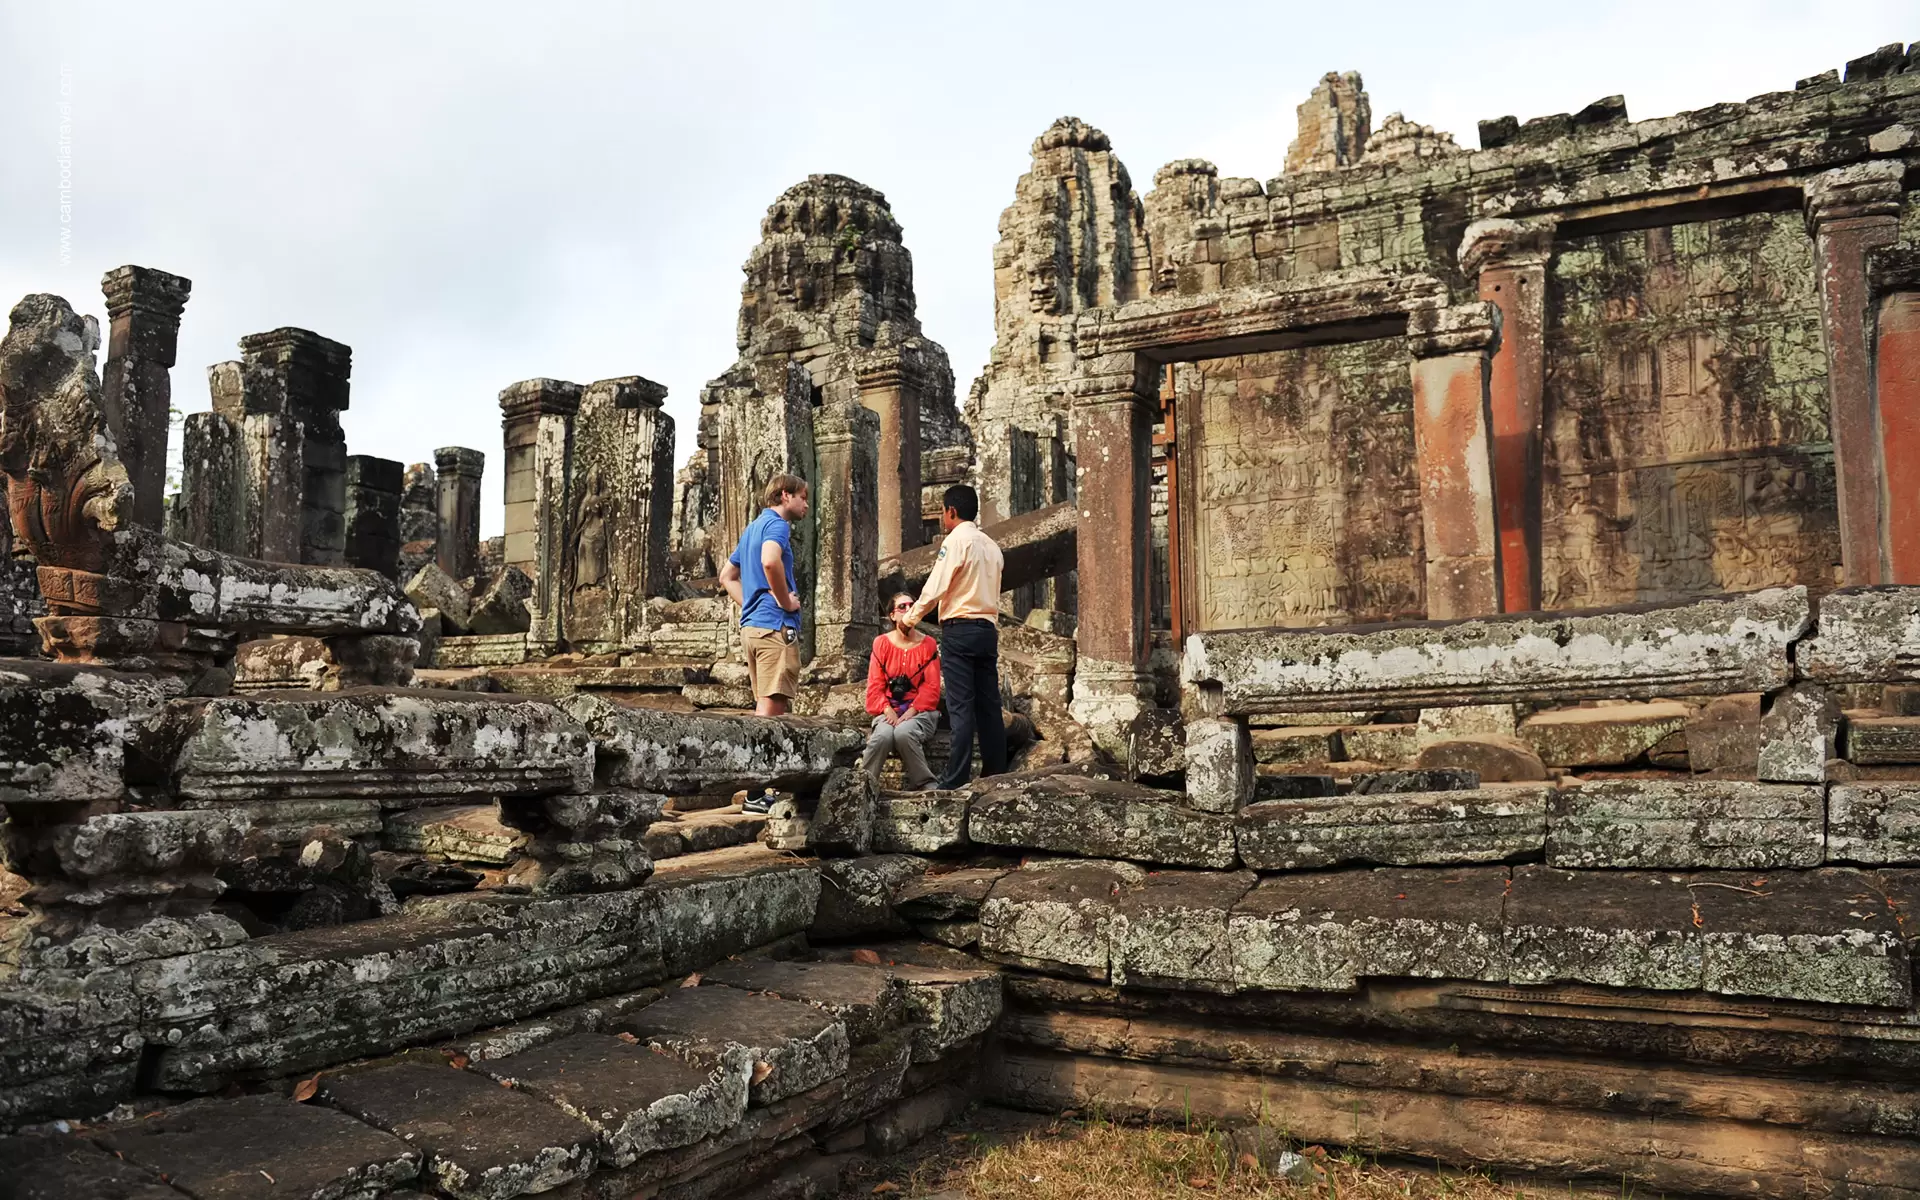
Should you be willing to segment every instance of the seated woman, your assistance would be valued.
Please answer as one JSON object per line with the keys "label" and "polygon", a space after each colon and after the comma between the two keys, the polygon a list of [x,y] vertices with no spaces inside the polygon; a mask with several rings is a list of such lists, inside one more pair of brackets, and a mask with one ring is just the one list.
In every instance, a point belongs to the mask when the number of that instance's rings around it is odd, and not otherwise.
{"label": "seated woman", "polygon": [[[888,754],[897,754],[903,763],[906,787],[918,790],[934,782],[925,754],[925,745],[937,726],[941,689],[937,641],[915,629],[903,633],[893,624],[872,643],[865,709],[874,717],[862,764],[877,784]],[[911,609],[915,598],[902,592],[890,600],[890,617],[896,621]]]}

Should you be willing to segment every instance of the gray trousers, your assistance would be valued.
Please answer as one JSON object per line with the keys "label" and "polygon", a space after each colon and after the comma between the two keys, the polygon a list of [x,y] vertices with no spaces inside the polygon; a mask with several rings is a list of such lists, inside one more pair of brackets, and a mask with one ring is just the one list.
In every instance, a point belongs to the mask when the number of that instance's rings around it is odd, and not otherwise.
{"label": "gray trousers", "polygon": [[920,789],[934,780],[925,755],[925,744],[937,729],[938,712],[911,712],[897,724],[889,724],[881,717],[874,717],[864,754],[862,765],[876,783],[890,754],[897,754],[903,764],[906,787]]}

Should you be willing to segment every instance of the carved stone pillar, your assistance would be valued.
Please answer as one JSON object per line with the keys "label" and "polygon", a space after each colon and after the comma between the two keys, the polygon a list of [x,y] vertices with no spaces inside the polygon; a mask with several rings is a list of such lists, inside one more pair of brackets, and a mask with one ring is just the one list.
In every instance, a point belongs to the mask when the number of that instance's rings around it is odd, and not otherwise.
{"label": "carved stone pillar", "polygon": [[110,270],[101,280],[110,324],[107,360],[103,380],[103,408],[119,454],[134,487],[134,520],[147,527],[160,529],[163,509],[170,414],[170,368],[175,364],[180,320],[191,289],[191,281],[162,271],[131,265]]}
{"label": "carved stone pillar", "polygon": [[272,560],[338,566],[345,562],[346,453],[339,415],[348,406],[351,351],[347,346],[303,329],[282,328],[241,338],[241,402],[247,417],[244,430],[249,452],[249,502],[258,515],[260,557]]}
{"label": "carved stone pillar", "polygon": [[1869,252],[1868,278],[1874,301],[1874,386],[1879,424],[1882,468],[1883,538],[1887,583],[1920,585],[1920,248],[1884,248]]}
{"label": "carved stone pillar", "polygon": [[[813,385],[809,371],[798,363],[773,364],[757,374],[752,387],[729,387],[720,399],[715,444],[717,459],[710,466],[718,476],[720,514],[711,553],[716,566],[728,561],[748,523],[761,512],[766,484],[776,473],[791,473],[812,484],[818,474],[815,467]],[[811,517],[793,525],[792,546],[802,602],[800,645],[803,663],[812,657],[814,613],[810,595],[816,578],[818,524]]]}
{"label": "carved stone pillar", "polygon": [[1883,484],[1879,425],[1872,386],[1869,298],[1865,267],[1867,251],[1896,241],[1904,164],[1897,159],[1857,164],[1816,175],[1805,183],[1806,219],[1814,238],[1835,461],[1844,581],[1848,586],[1884,583],[1882,490]]}
{"label": "carved stone pillar", "polygon": [[1426,563],[1426,606],[1429,619],[1443,619],[1493,614],[1502,611],[1499,543],[1496,530],[1488,406],[1489,365],[1498,337],[1500,312],[1485,302],[1413,312],[1408,325],[1413,356],[1413,409]]}
{"label": "carved stone pillar", "polygon": [[1489,368],[1489,428],[1492,449],[1494,510],[1501,563],[1503,610],[1532,612],[1541,604],[1541,567],[1540,563],[1544,369],[1545,277],[1552,250],[1554,227],[1551,223],[1485,219],[1469,226],[1458,257],[1463,273],[1477,284],[1479,298],[1501,310],[1500,337]]}
{"label": "carved stone pillar", "polygon": [[1081,535],[1077,540],[1076,564],[1080,579],[1088,584],[1080,593],[1077,631],[1078,655],[1071,712],[1107,749],[1124,756],[1126,727],[1151,704],[1152,686],[1147,670],[1149,634],[1151,431],[1157,407],[1159,366],[1136,354],[1124,353],[1083,360],[1070,386],[1078,468],[1077,499]]}
{"label": "carved stone pillar", "polygon": [[246,493],[246,454],[241,427],[218,411],[189,414],[184,421],[181,485],[176,519],[182,540],[202,547],[230,553],[247,554],[248,500]]}
{"label": "carved stone pillar", "polygon": [[879,556],[885,559],[923,543],[924,527],[921,516],[921,451],[920,418],[923,378],[917,364],[895,350],[871,352],[856,366],[860,403],[878,416],[880,477],[878,502]]}
{"label": "carved stone pillar", "polygon": [[645,636],[647,596],[664,592],[673,485],[673,421],[661,410],[668,389],[639,375],[598,381],[585,387],[573,425],[571,507],[563,557],[566,573],[560,587],[561,627],[570,646],[603,652],[634,646]]}
{"label": "carved stone pillar", "polygon": [[443,447],[435,451],[435,493],[438,521],[435,561],[442,571],[455,580],[465,579],[474,574],[479,557],[480,491],[485,459],[483,452],[461,447]]}
{"label": "carved stone pillar", "polygon": [[864,679],[871,644],[881,629],[878,589],[880,514],[888,488],[881,486],[882,475],[891,476],[882,447],[883,419],[863,404],[844,403],[824,405],[816,418],[814,432],[817,479],[813,492],[820,574],[813,591],[815,638],[815,678],[833,677],[836,681]]}
{"label": "carved stone pillar", "polygon": [[528,636],[529,653],[540,655],[551,653],[565,634],[561,627],[560,595],[565,575],[573,445],[573,423],[583,393],[579,384],[542,378],[514,383],[500,393],[506,460],[506,565],[520,567],[533,580],[532,621]]}
{"label": "carved stone pillar", "polygon": [[346,558],[349,565],[377,571],[391,579],[397,579],[400,548],[400,508],[405,467],[397,461],[357,454],[346,459]]}

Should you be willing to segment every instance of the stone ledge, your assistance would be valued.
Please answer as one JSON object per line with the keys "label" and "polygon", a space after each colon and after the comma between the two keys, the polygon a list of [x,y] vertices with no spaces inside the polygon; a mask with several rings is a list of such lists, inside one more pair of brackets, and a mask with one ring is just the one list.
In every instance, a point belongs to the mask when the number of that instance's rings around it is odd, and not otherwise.
{"label": "stone ledge", "polygon": [[1239,853],[1246,865],[1258,870],[1300,870],[1354,863],[1407,866],[1496,862],[1542,851],[1546,841],[1549,786],[1520,785],[1460,791],[1397,793],[1258,802],[1241,810],[1234,819]]}
{"label": "stone ledge", "polygon": [[1571,868],[1757,869],[1819,866],[1825,859],[1827,814],[1823,785],[1766,784],[1737,781],[1673,782],[1634,780],[1596,783],[1556,791],[1549,800],[1546,815],[1546,861],[1553,866]]}

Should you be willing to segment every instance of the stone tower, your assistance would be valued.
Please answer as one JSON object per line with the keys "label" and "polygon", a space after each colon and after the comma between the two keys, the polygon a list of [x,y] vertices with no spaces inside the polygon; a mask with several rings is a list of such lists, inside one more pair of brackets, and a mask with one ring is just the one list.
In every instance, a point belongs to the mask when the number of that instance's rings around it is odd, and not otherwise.
{"label": "stone tower", "polygon": [[1290,174],[1334,169],[1360,162],[1371,132],[1370,106],[1359,72],[1328,72],[1303,104],[1298,106],[1298,134],[1287,150],[1284,170]]}

